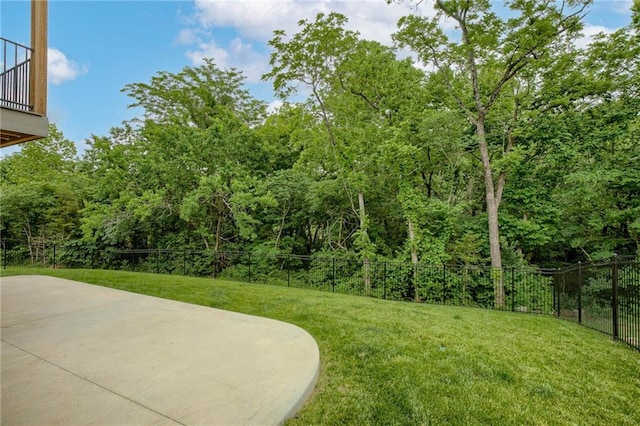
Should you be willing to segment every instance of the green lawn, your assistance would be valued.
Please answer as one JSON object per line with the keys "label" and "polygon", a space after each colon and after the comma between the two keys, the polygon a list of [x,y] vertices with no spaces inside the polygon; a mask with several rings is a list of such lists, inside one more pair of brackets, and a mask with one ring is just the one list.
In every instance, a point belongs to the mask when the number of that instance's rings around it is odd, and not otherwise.
{"label": "green lawn", "polygon": [[305,407],[289,424],[366,425],[467,424],[640,425],[640,354],[598,332],[550,317],[467,308],[394,302],[308,290],[229,282],[201,278],[95,270],[8,270],[3,274],[45,274],[198,304],[277,319],[298,325],[314,336],[320,348],[321,370],[315,392]]}

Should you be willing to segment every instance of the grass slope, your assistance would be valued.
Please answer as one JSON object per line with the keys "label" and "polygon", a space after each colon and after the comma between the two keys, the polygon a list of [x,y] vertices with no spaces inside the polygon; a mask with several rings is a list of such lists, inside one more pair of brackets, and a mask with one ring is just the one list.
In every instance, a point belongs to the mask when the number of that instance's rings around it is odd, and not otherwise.
{"label": "grass slope", "polygon": [[110,271],[78,270],[10,270],[3,274],[45,274],[207,306],[277,319],[298,325],[314,336],[320,348],[321,372],[315,392],[300,414],[289,422],[293,425],[326,424],[388,425],[403,424],[473,424],[518,425],[525,424],[640,425],[640,354],[592,330],[549,317],[476,309],[394,302],[304,290],[219,281],[209,279]]}

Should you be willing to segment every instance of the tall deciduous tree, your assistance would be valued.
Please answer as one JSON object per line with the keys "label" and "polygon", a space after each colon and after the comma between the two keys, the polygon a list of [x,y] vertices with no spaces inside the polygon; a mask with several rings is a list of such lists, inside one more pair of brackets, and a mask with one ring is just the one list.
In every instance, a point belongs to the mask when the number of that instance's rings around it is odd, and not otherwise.
{"label": "tall deciduous tree", "polygon": [[[288,39],[282,31],[277,31],[270,43],[275,49],[271,57],[272,71],[264,77],[273,80],[276,92],[285,100],[301,85],[310,95],[306,103],[308,109],[316,118],[316,135],[308,138],[298,164],[306,164],[310,170],[321,170],[338,180],[351,201],[352,209],[358,219],[358,227],[353,233],[355,246],[363,258],[364,280],[366,290],[370,285],[368,267],[370,258],[377,248],[370,231],[375,227],[370,210],[366,206],[380,192],[375,183],[386,180],[380,175],[379,158],[387,141],[393,138],[393,121],[401,122],[416,91],[420,91],[423,73],[412,66],[408,60],[398,61],[393,50],[378,43],[359,39],[358,34],[344,29],[346,17],[335,13],[327,15],[319,14],[314,22],[300,21],[301,30]],[[410,239],[414,236],[412,219],[407,216]],[[380,199],[389,198],[388,190]],[[392,188],[391,197],[395,200]]]}
{"label": "tall deciduous tree", "polygon": [[42,249],[48,245],[75,237],[77,233],[81,201],[86,191],[81,175],[76,172],[76,150],[74,144],[70,141],[52,124],[49,129],[49,137],[41,140],[30,142],[22,146],[20,151],[9,156],[0,162],[0,230],[10,246],[25,242],[32,261],[41,255]]}
{"label": "tall deciduous tree", "polygon": [[[143,108],[143,121],[115,130],[109,138],[95,138],[92,149],[87,152],[87,160],[94,176],[110,176],[117,184],[102,183],[87,211],[84,229],[87,237],[118,245],[169,246],[175,243],[221,249],[224,243],[253,237],[254,220],[252,214],[258,204],[271,202],[263,192],[261,179],[271,170],[271,163],[263,161],[268,157],[255,130],[265,119],[266,104],[252,97],[243,86],[244,78],[239,71],[219,69],[212,60],[206,60],[202,66],[186,67],[178,73],[160,72],[147,83],[133,83],[123,89],[135,102],[130,106]],[[131,238],[138,232],[143,238]]]}
{"label": "tall deciduous tree", "polygon": [[178,73],[158,72],[149,83],[135,83],[127,85],[121,90],[136,101],[129,106],[144,108],[144,118],[160,123],[170,122],[193,126],[203,129],[213,125],[212,118],[224,111],[230,111],[247,125],[257,125],[264,119],[266,110],[264,102],[258,101],[243,86],[245,78],[240,71],[233,69],[220,69],[211,58],[205,58],[204,63],[197,67],[186,67]]}
{"label": "tall deciduous tree", "polygon": [[[399,45],[409,47],[426,63],[434,67],[460,110],[474,127],[484,175],[486,207],[487,211],[491,262],[497,273],[495,281],[495,302],[497,306],[504,306],[504,291],[501,274],[502,262],[498,213],[505,181],[494,173],[485,125],[492,110],[510,82],[521,73],[534,65],[537,60],[548,57],[563,43],[567,43],[581,28],[581,20],[588,0],[569,0],[559,3],[554,1],[516,0],[507,2],[514,16],[508,19],[502,19],[493,11],[489,0],[474,1],[466,0],[435,0],[436,17],[431,19],[413,15],[402,17],[398,24],[400,30],[393,36]],[[441,19],[453,20],[458,34],[450,35],[441,26]]]}
{"label": "tall deciduous tree", "polygon": [[[365,204],[365,181],[362,169],[366,161],[363,151],[367,143],[368,129],[359,125],[345,127],[340,125],[341,117],[349,101],[338,88],[341,82],[338,68],[353,53],[358,41],[356,33],[344,29],[346,17],[335,12],[328,15],[319,14],[314,22],[303,20],[299,22],[300,31],[287,40],[284,31],[275,31],[274,38],[268,43],[275,49],[271,56],[272,71],[263,77],[272,80],[277,95],[286,100],[301,84],[310,92],[309,105],[322,125],[324,136],[317,139],[318,145],[306,152],[314,151],[329,160],[329,167],[337,173],[337,177],[342,181],[348,194],[354,189],[357,195],[357,208],[351,203],[359,218],[359,228],[356,232],[356,243],[363,256],[365,291],[370,289],[369,266],[369,258],[374,250],[368,234],[368,221]],[[350,118],[357,120],[356,114]]]}

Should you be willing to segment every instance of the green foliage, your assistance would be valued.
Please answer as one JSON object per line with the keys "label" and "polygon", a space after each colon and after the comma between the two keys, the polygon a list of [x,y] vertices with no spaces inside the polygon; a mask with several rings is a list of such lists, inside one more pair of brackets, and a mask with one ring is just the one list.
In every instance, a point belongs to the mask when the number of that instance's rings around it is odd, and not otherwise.
{"label": "green foliage", "polygon": [[97,249],[95,245],[88,244],[84,241],[80,240],[71,240],[66,242],[57,248],[57,262],[58,264],[68,268],[83,268],[88,269],[93,267],[94,265]]}
{"label": "green foliage", "polygon": [[160,72],[152,78],[150,83],[135,83],[126,85],[122,91],[135,100],[129,107],[143,107],[146,119],[161,123],[177,123],[191,125],[204,130],[215,126],[214,117],[232,112],[247,125],[256,125],[263,120],[265,112],[265,104],[255,99],[243,88],[244,76],[237,70],[222,70],[216,66],[212,59],[205,57],[203,65],[196,67],[186,67],[179,73]]}
{"label": "green foliage", "polygon": [[[437,1],[438,17],[464,18],[467,41],[444,31],[439,20],[413,14],[401,19],[395,38],[399,45],[410,47],[430,72],[426,74],[408,59],[398,59],[398,50],[366,39],[347,28],[346,16],[332,13],[301,21],[293,34],[276,31],[272,40],[271,70],[265,74],[285,104],[267,115],[265,103],[250,96],[240,71],[220,69],[212,59],[175,73],[160,72],[147,82],[128,84],[123,90],[142,111],[141,118],[114,128],[106,135],[92,137],[82,158],[77,158],[73,143],[52,126],[49,139],[29,143],[0,162],[0,229],[2,241],[15,258],[27,254],[34,261],[54,243],[64,248],[64,260],[80,265],[82,247],[87,244],[107,257],[102,260],[132,267],[139,262],[113,257],[118,249],[176,249],[194,252],[248,251],[306,256],[329,255],[359,260],[339,287],[357,290],[364,284],[377,292],[379,271],[366,262],[381,259],[426,264],[485,265],[491,260],[492,244],[488,230],[487,171],[494,186],[502,262],[506,267],[557,264],[640,252],[640,122],[637,9],[632,24],[611,34],[601,34],[584,50],[572,44],[579,33],[583,2],[577,0],[562,12],[558,4],[519,0],[506,3],[513,13],[500,20],[491,2]],[[414,271],[408,266],[388,271],[388,290],[399,298],[432,297],[432,289],[442,288],[439,276]],[[453,286],[464,286],[479,295],[489,294],[488,278],[470,271]],[[213,275],[229,267],[198,254],[190,273]],[[268,280],[284,283],[283,267],[267,262],[251,272]],[[318,272],[309,285],[325,285],[329,276],[313,264],[294,271],[302,280],[308,270]],[[481,115],[487,151],[477,153]],[[166,260],[165,270],[181,271],[180,260]],[[507,303],[511,302],[506,269],[504,280]],[[476,73],[471,69],[468,55],[475,57]],[[237,278],[248,274],[238,267]],[[444,297],[463,297],[447,291]]]}
{"label": "green foliage", "polygon": [[75,238],[78,234],[81,204],[86,192],[82,175],[77,172],[77,163],[75,147],[71,141],[67,140],[55,126],[51,125],[49,138],[32,142],[26,145],[19,151],[7,157],[0,162],[0,231],[5,244],[11,248],[20,245],[25,246],[30,254],[31,260],[35,262],[39,252],[44,251],[49,244]]}

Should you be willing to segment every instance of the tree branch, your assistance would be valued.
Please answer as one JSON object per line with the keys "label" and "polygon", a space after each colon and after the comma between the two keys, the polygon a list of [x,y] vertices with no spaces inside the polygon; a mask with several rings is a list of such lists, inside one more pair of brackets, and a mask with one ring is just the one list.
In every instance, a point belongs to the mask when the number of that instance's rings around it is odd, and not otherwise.
{"label": "tree branch", "polygon": [[462,40],[463,44],[467,49],[467,59],[472,81],[472,85],[473,97],[476,105],[476,109],[479,116],[483,116],[486,115],[486,109],[482,101],[479,88],[478,72],[475,55],[470,43],[467,25],[467,17],[468,7],[462,8],[460,12],[452,10],[447,10],[442,0],[436,0],[436,4],[459,24],[462,32]]}
{"label": "tree branch", "polygon": [[354,95],[359,97],[365,101],[370,107],[377,111],[379,111],[379,107],[368,98],[364,93],[356,91],[353,89],[346,87],[341,75],[337,72],[338,80],[342,89]]}
{"label": "tree branch", "polygon": [[[498,97],[503,86],[510,80],[523,68],[530,62],[531,56],[535,59],[538,59],[534,52],[542,46],[545,41],[544,39],[538,38],[536,43],[531,47],[517,57],[517,59],[513,60],[515,53],[511,55],[511,56],[507,62],[507,66],[500,81],[497,83],[492,92],[486,106],[489,109]],[[580,9],[573,13],[564,17],[557,26],[558,30],[550,37],[546,39],[546,40],[553,40],[570,29],[566,24],[569,20],[581,14],[585,9],[587,5],[585,2]],[[564,10],[564,6],[565,2],[563,0],[560,14],[562,14]]]}
{"label": "tree branch", "polygon": [[436,49],[432,46],[427,43],[426,44],[432,55],[434,66],[440,71],[444,78],[447,88],[449,92],[454,98],[456,102],[466,115],[468,120],[472,125],[476,125],[477,121],[472,111],[466,105],[453,88],[450,80],[444,73],[445,69],[449,69],[449,67],[446,68],[441,65],[438,59]]}

